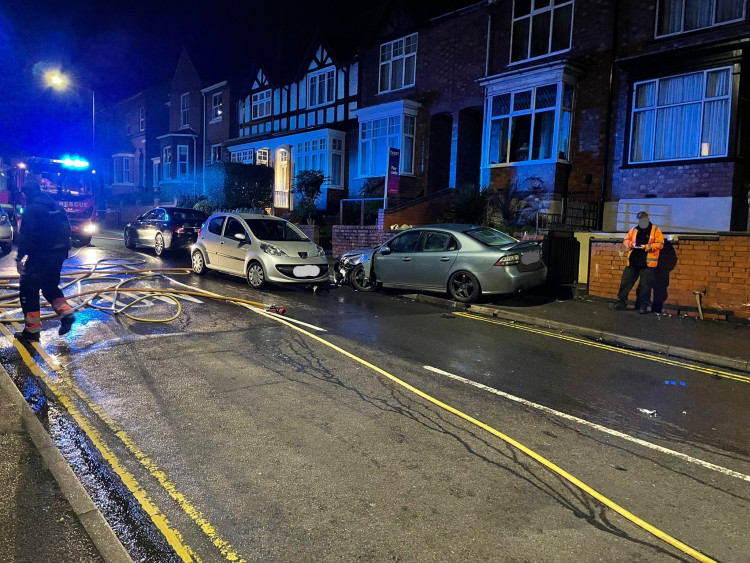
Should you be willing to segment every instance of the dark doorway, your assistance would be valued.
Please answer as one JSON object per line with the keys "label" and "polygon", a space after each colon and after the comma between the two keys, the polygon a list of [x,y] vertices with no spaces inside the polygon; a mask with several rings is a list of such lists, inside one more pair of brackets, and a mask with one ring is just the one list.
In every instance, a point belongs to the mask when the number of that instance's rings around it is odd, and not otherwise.
{"label": "dark doorway", "polygon": [[430,121],[428,183],[427,193],[432,193],[449,187],[450,177],[452,131],[453,122],[452,115],[445,113],[431,116]]}
{"label": "dark doorway", "polygon": [[478,185],[480,177],[482,137],[482,109],[477,107],[464,108],[459,112],[456,175],[456,186],[467,185]]}

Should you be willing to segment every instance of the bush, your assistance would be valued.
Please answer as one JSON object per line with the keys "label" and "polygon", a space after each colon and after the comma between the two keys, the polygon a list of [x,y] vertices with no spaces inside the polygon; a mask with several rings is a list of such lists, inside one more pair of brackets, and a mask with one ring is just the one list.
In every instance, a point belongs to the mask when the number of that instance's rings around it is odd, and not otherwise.
{"label": "bush", "polygon": [[534,224],[536,213],[545,205],[548,194],[543,181],[537,177],[530,177],[520,184],[511,183],[504,189],[487,189],[487,196],[489,201],[488,216],[488,224],[501,230],[508,232],[517,231],[519,226]]}
{"label": "bush", "polygon": [[193,207],[194,209],[205,212],[205,213],[210,214],[214,211],[213,207],[207,199],[200,199]]}
{"label": "bush", "polygon": [[274,177],[274,172],[272,168],[266,166],[237,163],[215,163],[207,168],[205,179],[207,187],[207,199],[214,209],[224,208],[228,209],[239,208],[263,208],[269,206],[272,200]]}

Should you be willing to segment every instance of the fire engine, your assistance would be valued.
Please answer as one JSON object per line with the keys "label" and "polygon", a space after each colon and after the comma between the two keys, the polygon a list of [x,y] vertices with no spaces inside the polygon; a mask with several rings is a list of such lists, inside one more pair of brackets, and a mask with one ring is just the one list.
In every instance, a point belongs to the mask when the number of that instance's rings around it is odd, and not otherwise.
{"label": "fire engine", "polygon": [[22,220],[25,201],[21,188],[28,178],[30,166],[42,173],[41,188],[43,192],[49,195],[65,209],[71,225],[71,242],[77,246],[84,246],[89,244],[93,235],[97,232],[96,207],[91,181],[92,173],[86,160],[75,157],[65,157],[58,159],[31,157],[23,159],[12,159],[9,174],[9,180],[4,190],[0,190],[0,204],[8,213],[15,228],[19,227]]}

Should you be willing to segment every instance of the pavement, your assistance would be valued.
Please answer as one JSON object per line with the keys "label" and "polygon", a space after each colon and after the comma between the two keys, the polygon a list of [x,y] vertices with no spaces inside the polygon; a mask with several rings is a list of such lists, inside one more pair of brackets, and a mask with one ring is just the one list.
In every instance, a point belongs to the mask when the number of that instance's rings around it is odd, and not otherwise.
{"label": "pavement", "polygon": [[[53,561],[57,563],[99,561],[124,562],[130,558],[69,467],[8,373],[0,366],[0,562],[36,562]],[[515,296],[466,306],[443,298],[427,295],[403,296],[451,308],[580,336],[596,340],[750,374],[750,323],[709,320],[665,314],[640,315],[633,309],[618,311],[612,309],[613,300],[590,298],[578,288],[548,288],[544,287]]]}

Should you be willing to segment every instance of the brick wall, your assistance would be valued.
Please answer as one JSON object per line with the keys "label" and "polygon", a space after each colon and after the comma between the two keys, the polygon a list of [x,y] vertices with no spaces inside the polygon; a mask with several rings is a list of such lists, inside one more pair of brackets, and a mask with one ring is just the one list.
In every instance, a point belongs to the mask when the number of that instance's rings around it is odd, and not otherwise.
{"label": "brick wall", "polygon": [[[662,301],[665,312],[695,315],[697,310],[695,291],[706,290],[701,302],[707,318],[720,318],[732,315],[738,318],[750,319],[750,233],[734,233],[711,236],[680,236],[678,240],[666,244],[660,255],[654,292],[655,305]],[[591,240],[588,289],[589,295],[615,299],[623,269],[627,264],[627,254],[621,240]],[[635,299],[634,290],[629,297]]]}
{"label": "brick wall", "polygon": [[434,223],[438,222],[443,212],[452,206],[453,190],[448,190],[409,205],[399,209],[389,209],[379,215],[379,227],[388,229],[393,225],[401,225],[406,224],[414,226]]}
{"label": "brick wall", "polygon": [[334,225],[332,235],[332,257],[339,257],[344,253],[350,250],[361,248],[371,248],[384,242],[396,233],[392,231],[379,229],[377,226],[360,226]]}

